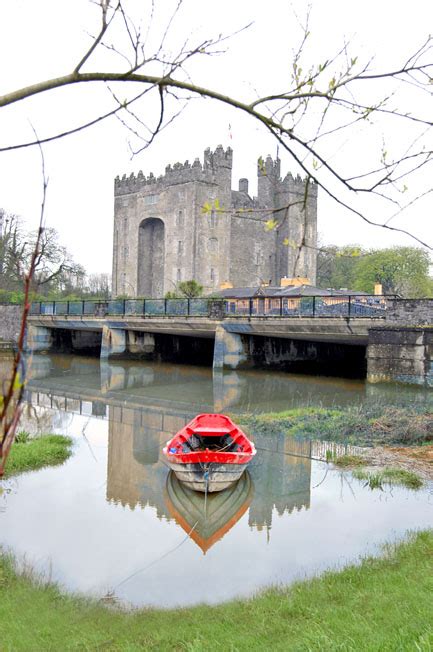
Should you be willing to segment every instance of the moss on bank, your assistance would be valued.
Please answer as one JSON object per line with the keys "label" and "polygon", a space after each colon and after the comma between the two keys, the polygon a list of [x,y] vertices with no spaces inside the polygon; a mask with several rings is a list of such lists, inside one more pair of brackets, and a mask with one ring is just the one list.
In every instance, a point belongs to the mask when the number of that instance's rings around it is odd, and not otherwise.
{"label": "moss on bank", "polygon": [[28,437],[25,433],[19,433],[15,442],[12,447],[6,463],[4,477],[8,477],[19,473],[39,469],[48,466],[61,464],[67,460],[71,454],[71,449],[73,441],[71,438],[61,435],[46,435],[33,438]]}
{"label": "moss on bank", "polygon": [[340,572],[327,572],[319,578],[279,590],[273,589],[250,600],[237,601],[215,607],[204,606],[173,611],[149,610],[126,613],[107,608],[97,602],[63,594],[56,586],[36,582],[16,574],[9,557],[0,557],[0,617],[1,647],[8,650],[129,650],[187,650],[197,652],[207,650],[408,650],[429,651],[433,644],[433,531],[413,535],[407,543],[387,547],[382,558],[369,558]]}
{"label": "moss on bank", "polygon": [[258,415],[242,415],[239,421],[249,426],[251,433],[275,434],[281,432],[292,437],[347,443],[361,446],[384,445],[414,445],[433,441],[433,411],[429,408],[417,407],[385,407],[378,405],[374,406],[348,407],[336,409],[311,407],[294,409],[283,412]]}

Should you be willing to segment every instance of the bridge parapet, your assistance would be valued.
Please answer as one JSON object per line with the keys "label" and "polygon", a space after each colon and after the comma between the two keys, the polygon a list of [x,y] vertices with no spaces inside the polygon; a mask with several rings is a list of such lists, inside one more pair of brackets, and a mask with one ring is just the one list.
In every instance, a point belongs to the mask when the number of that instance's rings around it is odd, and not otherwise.
{"label": "bridge parapet", "polygon": [[207,317],[213,319],[256,317],[287,318],[293,317],[310,318],[327,318],[340,317],[348,319],[360,318],[385,319],[389,297],[373,295],[338,295],[259,297],[228,299],[196,298],[164,299],[121,299],[106,301],[53,301],[32,303],[30,315],[82,316],[87,317],[131,316],[152,317]]}

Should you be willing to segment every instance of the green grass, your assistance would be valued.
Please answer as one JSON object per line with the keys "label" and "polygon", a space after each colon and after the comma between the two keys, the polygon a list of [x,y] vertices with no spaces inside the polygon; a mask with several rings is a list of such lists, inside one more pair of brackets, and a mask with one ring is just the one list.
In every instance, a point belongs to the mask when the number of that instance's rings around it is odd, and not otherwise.
{"label": "green grass", "polygon": [[340,408],[324,408],[310,407],[293,409],[282,412],[256,415],[242,415],[236,419],[248,426],[251,434],[275,434],[280,432],[296,438],[339,442],[362,446],[392,444],[414,445],[433,441],[433,412],[430,406],[401,407],[377,405],[366,405]]}
{"label": "green grass", "polygon": [[71,449],[73,441],[71,438],[61,435],[46,435],[33,438],[30,438],[27,433],[23,432],[17,434],[16,440],[11,449],[6,464],[4,477],[8,477],[23,472],[40,469],[46,466],[58,465],[66,461],[71,454]]}
{"label": "green grass", "polygon": [[412,650],[427,652],[433,647],[433,531],[414,534],[407,543],[387,546],[383,558],[369,558],[340,572],[327,572],[317,579],[293,585],[288,588],[270,590],[250,600],[237,601],[214,607],[202,606],[195,608],[169,611],[149,610],[128,613],[108,608],[97,602],[63,594],[56,586],[17,575],[9,557],[0,557],[0,650],[26,651],[89,650],[123,651],[154,650],[174,650],[194,652],[222,650],[310,650],[377,651]]}
{"label": "green grass", "polygon": [[360,480],[365,480],[370,488],[382,488],[383,484],[404,486],[411,489],[417,490],[423,486],[423,481],[416,473],[402,469],[392,468],[387,468],[377,471],[366,471],[362,469],[356,469],[353,473],[354,477]]}
{"label": "green grass", "polygon": [[334,465],[341,467],[357,467],[362,466],[367,464],[366,460],[360,456],[356,455],[351,455],[347,454],[347,455],[336,456],[333,453],[330,460],[327,459],[327,461],[331,461]]}

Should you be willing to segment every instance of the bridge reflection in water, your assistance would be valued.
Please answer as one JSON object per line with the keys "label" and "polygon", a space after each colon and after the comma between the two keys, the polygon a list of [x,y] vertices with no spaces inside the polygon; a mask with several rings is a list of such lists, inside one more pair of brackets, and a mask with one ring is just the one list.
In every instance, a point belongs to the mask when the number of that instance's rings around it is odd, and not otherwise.
{"label": "bridge reflection in water", "polygon": [[[267,531],[269,538],[273,519],[295,510],[308,509],[310,505],[311,458],[319,455],[318,445],[308,441],[295,441],[281,433],[274,435],[252,435],[259,452],[249,466],[249,471],[240,484],[217,498],[209,496],[205,519],[200,516],[205,514],[203,497],[181,487],[169,476],[161,452],[166,441],[198,412],[212,412],[230,408],[233,413],[246,410],[255,397],[258,409],[269,409],[269,401],[275,397],[275,374],[219,374],[213,378],[208,369],[133,363],[110,363],[67,356],[34,356],[32,363],[32,376],[27,386],[27,398],[29,403],[108,420],[108,452],[106,497],[109,502],[118,503],[131,509],[153,507],[159,519],[175,520],[205,552],[234,526],[248,510],[248,523],[251,529]],[[303,380],[286,378],[284,389],[285,407],[298,403]],[[353,388],[349,385],[348,395],[354,396]]]}

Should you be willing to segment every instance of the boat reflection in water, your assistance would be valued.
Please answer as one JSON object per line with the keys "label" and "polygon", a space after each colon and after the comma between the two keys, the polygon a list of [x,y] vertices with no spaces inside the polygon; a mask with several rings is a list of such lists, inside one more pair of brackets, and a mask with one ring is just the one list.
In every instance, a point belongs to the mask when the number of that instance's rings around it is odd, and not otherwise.
{"label": "boat reflection in water", "polygon": [[237,523],[247,510],[251,502],[254,492],[253,482],[249,473],[245,471],[239,480],[226,489],[220,492],[205,494],[193,490],[177,479],[173,471],[168,474],[164,495],[165,500],[169,513],[195,543],[200,547],[204,554],[218,541]]}

